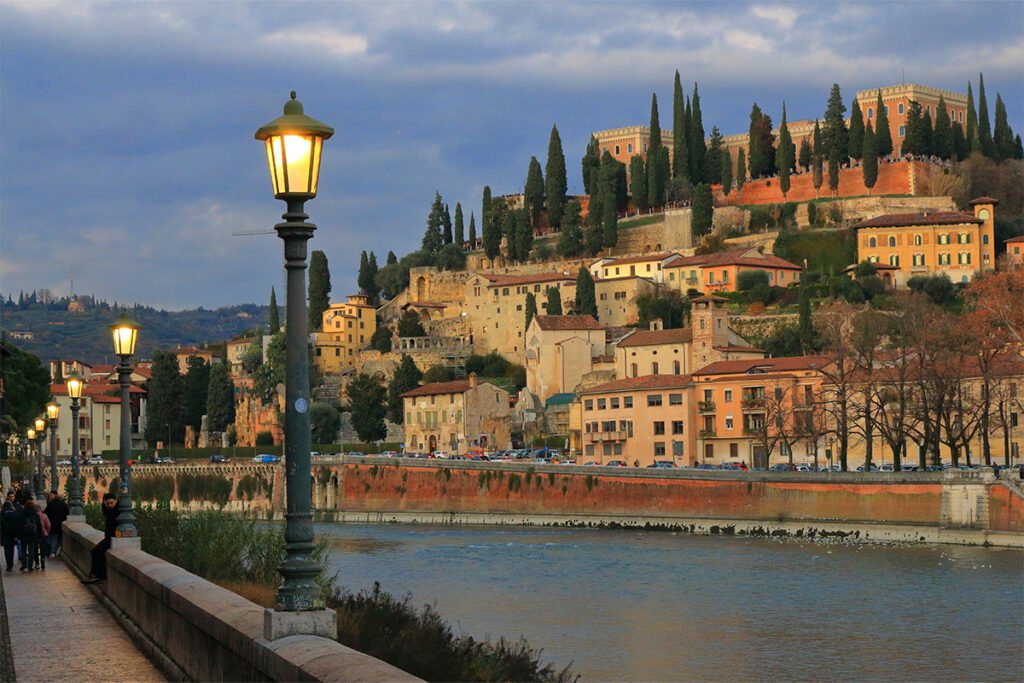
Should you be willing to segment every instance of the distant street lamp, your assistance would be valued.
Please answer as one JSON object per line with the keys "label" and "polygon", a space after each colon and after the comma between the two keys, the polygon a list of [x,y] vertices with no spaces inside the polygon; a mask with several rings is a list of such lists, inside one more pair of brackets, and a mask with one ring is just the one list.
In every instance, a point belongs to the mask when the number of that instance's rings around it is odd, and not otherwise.
{"label": "distant street lamp", "polygon": [[35,492],[37,496],[45,497],[46,482],[45,479],[43,452],[42,446],[45,441],[45,432],[48,420],[41,416],[34,420],[37,442],[37,453],[36,461],[38,481],[38,486]]}
{"label": "distant street lamp", "polygon": [[37,484],[35,472],[35,464],[33,450],[33,446],[36,436],[36,431],[32,428],[26,429],[25,461],[29,467],[30,497],[34,498],[35,494],[34,490]]}
{"label": "distant street lamp", "polygon": [[304,202],[316,196],[323,141],[333,136],[334,129],[306,115],[293,90],[282,115],[257,130],[254,137],[265,142],[274,196],[286,202],[287,209],[275,229],[284,243],[285,266],[287,271],[286,292],[286,357],[285,416],[286,517],[285,540],[286,557],[279,568],[283,580],[275,597],[275,612],[296,612],[324,610],[325,604],[316,580],[320,568],[311,558],[315,545],[311,517],[309,381],[307,344],[306,271],[307,243],[316,228],[304,211]]}
{"label": "distant street lamp", "polygon": [[78,423],[79,419],[80,401],[85,382],[76,372],[72,372],[65,380],[68,395],[71,400],[72,427],[71,480],[69,488],[70,508],[70,515],[74,517],[84,517],[84,511],[80,478],[79,431]]}
{"label": "distant street lamp", "polygon": [[50,433],[50,473],[51,481],[50,486],[51,490],[59,490],[57,467],[57,433],[59,410],[59,406],[55,401],[50,401],[46,407]]}
{"label": "distant street lamp", "polygon": [[124,311],[119,320],[110,327],[113,338],[115,353],[119,356],[121,361],[117,368],[120,389],[121,409],[119,463],[120,487],[118,506],[119,511],[115,533],[115,538],[138,538],[138,533],[132,508],[132,502],[130,494],[130,481],[131,473],[129,462],[131,455],[131,414],[129,396],[132,368],[128,361],[134,353],[138,333],[139,325],[128,318]]}

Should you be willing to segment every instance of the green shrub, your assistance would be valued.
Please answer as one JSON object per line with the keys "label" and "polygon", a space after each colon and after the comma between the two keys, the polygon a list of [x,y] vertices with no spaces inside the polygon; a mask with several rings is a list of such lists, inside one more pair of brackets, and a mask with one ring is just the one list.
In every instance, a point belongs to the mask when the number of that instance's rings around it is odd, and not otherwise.
{"label": "green shrub", "polygon": [[255,446],[270,446],[274,445],[274,441],[272,433],[268,431],[262,431],[257,433],[255,441]]}
{"label": "green shrub", "polygon": [[948,305],[956,303],[958,299],[956,287],[946,273],[941,275],[926,276],[920,275],[911,277],[907,282],[908,287],[913,291],[925,294],[935,303],[939,305]]}
{"label": "green shrub", "polygon": [[807,207],[808,223],[812,226],[818,225],[817,224],[818,217],[817,212],[817,205],[813,202],[808,202]]}
{"label": "green shrub", "polygon": [[774,205],[760,205],[750,207],[749,231],[752,232],[766,231],[777,226],[777,222],[773,214]]}
{"label": "green shrub", "polygon": [[739,291],[749,291],[760,285],[769,286],[769,281],[768,272],[761,270],[749,270],[740,272],[737,278],[737,286]]}

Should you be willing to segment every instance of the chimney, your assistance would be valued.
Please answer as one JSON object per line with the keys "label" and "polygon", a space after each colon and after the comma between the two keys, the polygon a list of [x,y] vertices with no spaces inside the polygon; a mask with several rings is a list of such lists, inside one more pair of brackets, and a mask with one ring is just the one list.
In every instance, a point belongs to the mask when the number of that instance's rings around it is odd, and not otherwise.
{"label": "chimney", "polygon": [[468,377],[470,389],[477,387],[477,375],[475,372],[471,372]]}

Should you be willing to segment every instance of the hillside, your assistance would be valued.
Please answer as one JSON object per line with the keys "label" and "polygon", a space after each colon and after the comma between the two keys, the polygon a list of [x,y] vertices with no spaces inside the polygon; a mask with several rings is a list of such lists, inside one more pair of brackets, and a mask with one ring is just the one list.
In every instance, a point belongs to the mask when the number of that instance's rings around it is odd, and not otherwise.
{"label": "hillside", "polygon": [[[113,363],[116,359],[113,354],[109,328],[119,315],[107,305],[91,306],[84,311],[50,310],[57,307],[35,304],[18,311],[18,306],[3,304],[1,327],[8,341],[25,351],[37,355],[43,363],[56,358],[73,358],[92,363]],[[199,345],[227,340],[245,330],[267,325],[268,307],[246,304],[212,310],[200,309],[170,312],[142,306],[130,309],[130,314],[142,327],[139,336],[137,357],[149,358],[154,349],[168,349],[180,345]]]}

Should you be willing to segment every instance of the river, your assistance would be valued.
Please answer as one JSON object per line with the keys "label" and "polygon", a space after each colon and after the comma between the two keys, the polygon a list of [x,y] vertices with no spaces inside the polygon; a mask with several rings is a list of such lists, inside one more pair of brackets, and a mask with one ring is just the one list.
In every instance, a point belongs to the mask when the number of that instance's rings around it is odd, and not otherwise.
{"label": "river", "polygon": [[559,667],[569,663],[584,681],[905,680],[1021,680],[1024,659],[1024,551],[952,546],[887,546],[699,536],[662,532],[475,526],[317,524],[317,534],[330,535],[332,568],[339,572],[339,584],[355,590],[369,589],[375,580],[395,596],[411,592],[414,604],[432,603],[457,632],[494,638],[523,636]]}

